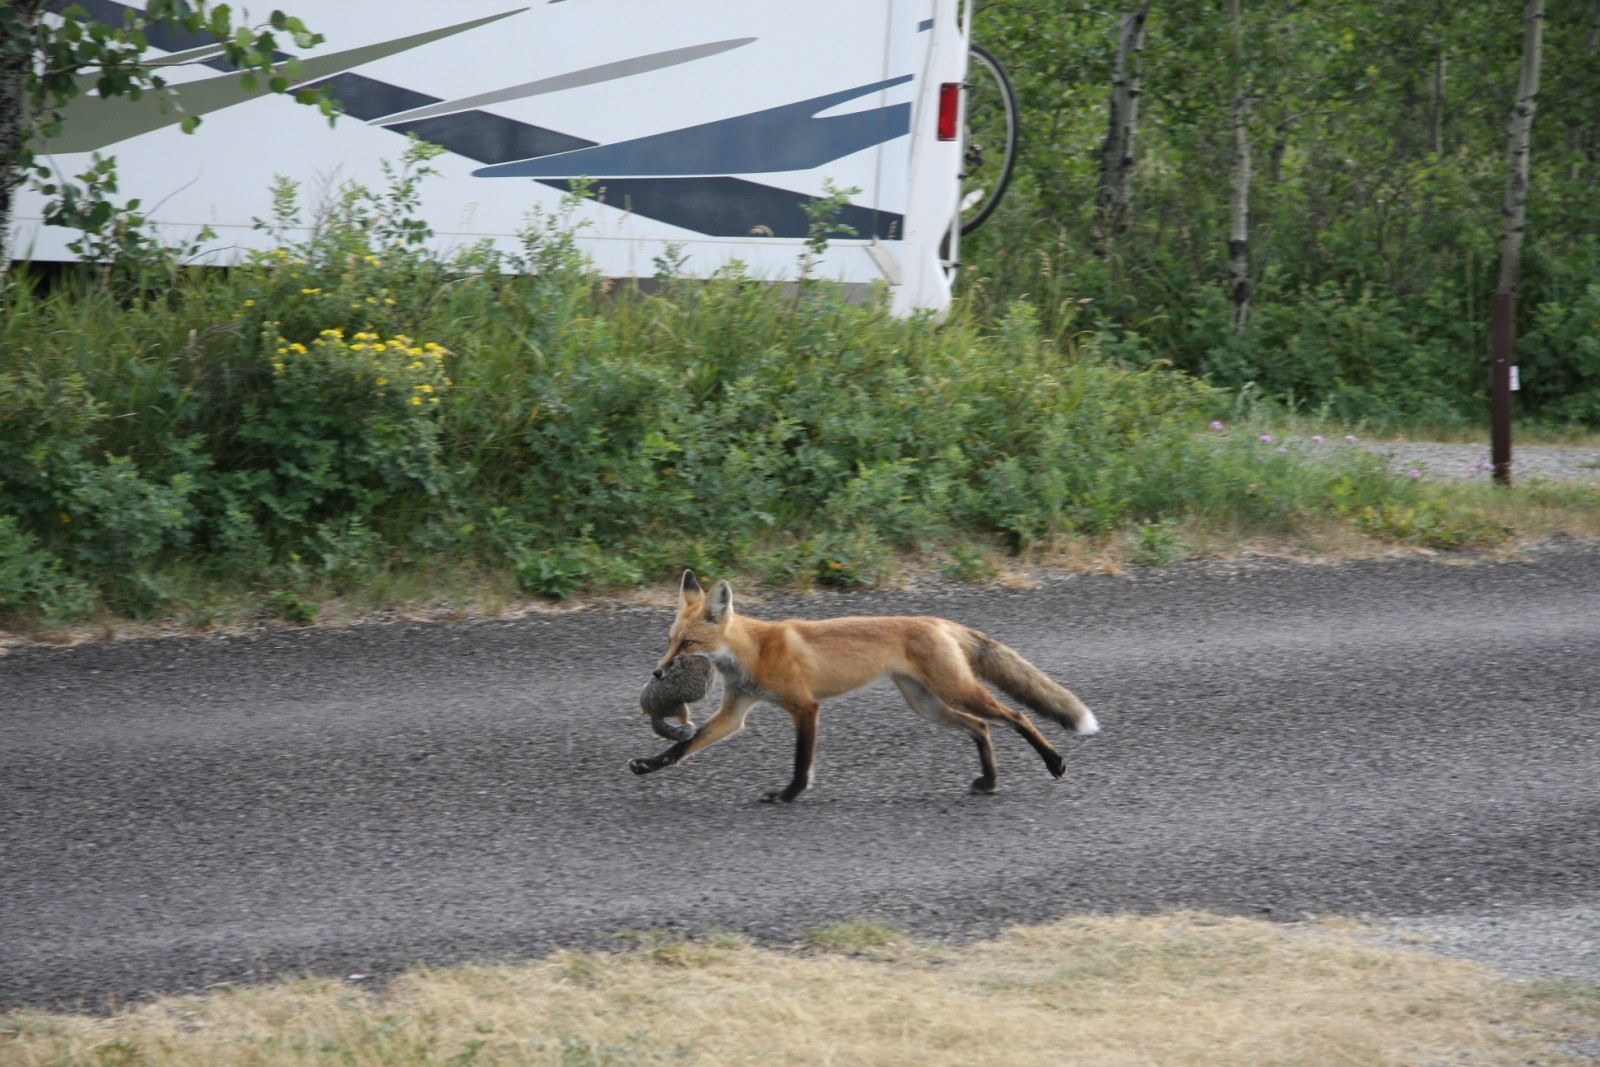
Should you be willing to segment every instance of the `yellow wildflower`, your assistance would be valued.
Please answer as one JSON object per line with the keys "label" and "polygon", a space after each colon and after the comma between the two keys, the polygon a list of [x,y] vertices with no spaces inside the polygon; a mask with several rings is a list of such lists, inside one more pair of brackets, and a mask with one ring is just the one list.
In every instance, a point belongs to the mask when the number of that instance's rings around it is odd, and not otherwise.
{"label": "yellow wildflower", "polygon": [[309,288],[303,287],[301,290],[302,295],[311,295],[320,293],[322,290],[320,288]]}
{"label": "yellow wildflower", "polygon": [[416,405],[420,405],[422,401],[421,397],[414,395],[411,399],[411,404]]}

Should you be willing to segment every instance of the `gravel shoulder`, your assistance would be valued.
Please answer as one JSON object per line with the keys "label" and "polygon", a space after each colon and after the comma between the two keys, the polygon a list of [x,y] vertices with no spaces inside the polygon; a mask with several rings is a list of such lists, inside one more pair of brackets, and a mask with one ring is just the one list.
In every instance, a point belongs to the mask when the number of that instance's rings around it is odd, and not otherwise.
{"label": "gravel shoulder", "polygon": [[[1489,460],[1489,443],[1453,444],[1414,442],[1380,442],[1360,446],[1390,459],[1393,469],[1401,471],[1419,470],[1428,478],[1452,481],[1489,481],[1492,470]],[[1512,469],[1514,481],[1542,478],[1555,481],[1600,485],[1600,448],[1557,446],[1513,446]]]}
{"label": "gravel shoulder", "polygon": [[1517,979],[1569,979],[1600,985],[1600,906],[1515,906],[1486,909],[1471,913],[1408,917],[1380,920],[1379,927],[1422,938],[1421,948],[1441,955],[1470,960]]}

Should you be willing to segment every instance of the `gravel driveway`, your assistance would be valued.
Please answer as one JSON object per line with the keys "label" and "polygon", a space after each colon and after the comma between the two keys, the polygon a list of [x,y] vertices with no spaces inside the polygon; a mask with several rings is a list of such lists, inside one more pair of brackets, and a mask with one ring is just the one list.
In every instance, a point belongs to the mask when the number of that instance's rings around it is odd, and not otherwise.
{"label": "gravel driveway", "polygon": [[622,929],[736,930],[785,942],[822,923],[860,917],[932,936],[980,936],[1003,925],[1083,912],[1194,908],[1286,919],[1341,913],[1437,935],[1438,945],[1511,970],[1598,980],[1593,935],[1600,891],[1600,549],[1549,546],[1518,561],[1449,566],[1417,558],[1321,567],[1246,561],[1113,576],[1051,576],[1030,590],[937,584],[909,591],[786,597],[747,606],[753,615],[933,614],[956,618],[1000,638],[1077,690],[1098,712],[1106,732],[1085,740],[1053,733],[1069,763],[1066,779],[1053,782],[1017,737],[997,737],[1002,793],[971,797],[972,746],[913,717],[884,685],[824,705],[817,783],[795,806],[776,809],[753,799],[788,773],[793,737],[783,714],[758,708],[745,732],[671,770],[638,779],[624,761],[660,750],[635,702],[665,637],[668,609],[602,609],[489,622],[406,623],[14,650],[0,661],[0,1003],[88,1004],[287,973],[386,974],[414,963],[527,958],[563,946],[605,945]]}

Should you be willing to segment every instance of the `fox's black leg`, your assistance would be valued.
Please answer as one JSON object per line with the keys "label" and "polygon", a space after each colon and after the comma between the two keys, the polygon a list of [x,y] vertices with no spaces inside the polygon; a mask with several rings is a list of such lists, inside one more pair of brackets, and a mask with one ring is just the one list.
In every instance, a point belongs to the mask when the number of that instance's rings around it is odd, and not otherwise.
{"label": "fox's black leg", "polygon": [[629,770],[640,776],[676,764],[686,756],[693,736],[685,741],[681,741],[656,756],[631,759],[628,764]]}
{"label": "fox's black leg", "polygon": [[974,740],[978,749],[982,774],[971,783],[970,791],[977,794],[992,794],[998,790],[997,770],[991,737],[987,727],[980,723],[981,731],[973,734]]}
{"label": "fox's black leg", "polygon": [[1036,750],[1045,763],[1047,768],[1054,778],[1059,779],[1063,777],[1066,771],[1065,759],[1034,729],[1027,729],[1019,725],[1016,730],[1023,735]]}
{"label": "fox's black leg", "polygon": [[813,702],[809,705],[792,706],[788,708],[793,719],[796,732],[796,743],[793,778],[787,787],[782,790],[763,793],[760,799],[764,802],[792,802],[811,784],[817,739],[818,715],[818,705]]}
{"label": "fox's black leg", "polygon": [[635,774],[644,775],[677,764],[696,752],[742,729],[748,711],[758,698],[742,694],[724,695],[723,703],[694,735],[673,745],[658,755],[630,760],[627,767]]}
{"label": "fox's black leg", "polygon": [[960,700],[961,709],[981,719],[1008,724],[1032,746],[1042,759],[1053,777],[1059,779],[1064,776],[1066,768],[1065,761],[1027,716],[1003,705],[980,686],[974,686],[970,692]]}

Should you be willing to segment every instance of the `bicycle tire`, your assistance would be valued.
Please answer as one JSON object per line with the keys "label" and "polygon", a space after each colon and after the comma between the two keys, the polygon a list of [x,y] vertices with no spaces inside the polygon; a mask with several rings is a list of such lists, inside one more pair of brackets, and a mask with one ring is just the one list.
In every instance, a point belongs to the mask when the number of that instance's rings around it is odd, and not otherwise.
{"label": "bicycle tire", "polygon": [[[972,232],[990,217],[1007,190],[1012,179],[1020,137],[1018,107],[1014,88],[1007,72],[996,56],[983,46],[973,43],[969,47],[969,68],[967,82],[966,120],[963,131],[962,170],[959,177],[961,204],[960,234],[965,235]],[[996,140],[1000,146],[998,166],[991,165]],[[966,201],[975,194],[979,197],[968,210]],[[969,190],[969,180],[981,183]],[[998,137],[993,131],[998,118]]]}

